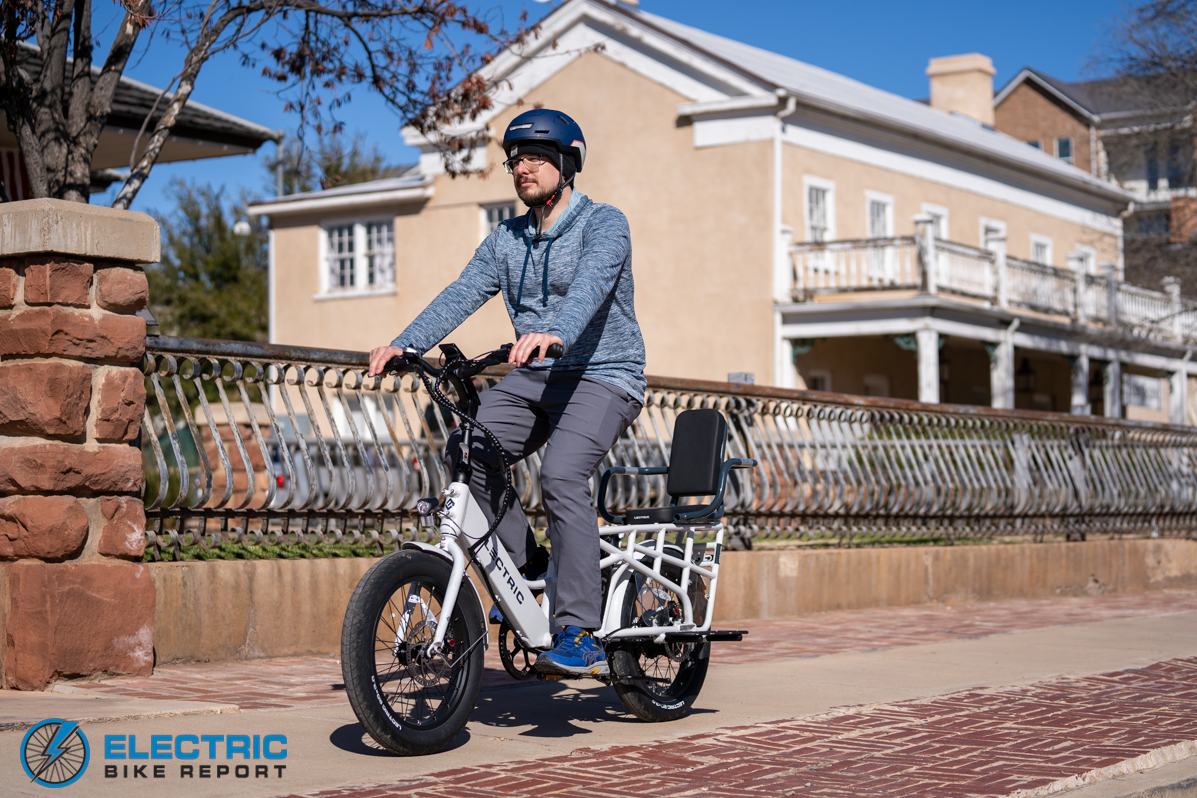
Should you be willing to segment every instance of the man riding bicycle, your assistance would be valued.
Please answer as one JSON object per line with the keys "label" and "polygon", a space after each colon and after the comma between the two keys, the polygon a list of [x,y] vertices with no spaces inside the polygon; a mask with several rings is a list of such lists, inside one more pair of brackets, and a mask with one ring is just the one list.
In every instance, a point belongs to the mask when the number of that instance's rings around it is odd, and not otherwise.
{"label": "man riding bicycle", "polygon": [[[371,350],[369,375],[381,374],[387,361],[407,348],[423,353],[443,339],[493,296],[501,292],[518,338],[508,358],[517,368],[483,394],[477,419],[497,437],[512,464],[545,446],[541,469],[541,486],[557,579],[553,621],[563,630],[554,636],[552,649],[539,655],[534,666],[541,672],[564,675],[607,675],[608,669],[603,650],[591,633],[600,627],[600,536],[588,481],[600,462],[641,410],[645,386],[645,349],[634,311],[630,234],[625,216],[613,206],[594,202],[573,188],[575,174],[582,170],[587,150],[580,126],[562,112],[539,108],[519,115],[509,124],[502,144],[518,198],[531,209],[524,216],[502,222],[483,242],[463,271],[390,345]],[[484,436],[474,436],[469,459],[474,465],[470,489],[491,522],[498,513],[505,486],[499,458]],[[534,541],[526,515],[513,497],[496,532],[518,566],[527,564]],[[460,457],[460,435],[456,432],[447,445],[447,460]],[[552,343],[564,347],[564,355],[556,360],[545,356]]]}

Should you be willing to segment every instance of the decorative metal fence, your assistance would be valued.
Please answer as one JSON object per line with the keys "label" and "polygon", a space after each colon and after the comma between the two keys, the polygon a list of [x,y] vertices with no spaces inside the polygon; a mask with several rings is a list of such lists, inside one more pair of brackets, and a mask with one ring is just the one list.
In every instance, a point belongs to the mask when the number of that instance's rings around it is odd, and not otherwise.
{"label": "decorative metal fence", "polygon": [[[733,472],[727,499],[727,524],[741,541],[765,538],[822,539],[842,544],[917,538],[962,539],[1085,533],[1189,535],[1197,515],[1197,429],[1065,415],[945,405],[679,379],[650,378],[644,411],[600,466],[667,464],[675,415],[691,407],[717,407],[730,421],[729,455],[760,460],[757,469]],[[452,423],[413,377],[366,379],[367,356],[362,353],[155,336],[148,338],[144,366],[149,394],[142,435],[147,477],[145,497],[150,548],[155,558],[182,558],[190,547],[230,542],[289,545],[351,542],[381,552],[408,538],[426,536],[412,510],[418,498],[437,493],[448,479],[441,455]],[[662,476],[613,479],[612,509],[668,504]],[[520,500],[532,516],[541,512],[538,454],[513,468]],[[499,372],[478,378],[482,389],[498,380]]]}

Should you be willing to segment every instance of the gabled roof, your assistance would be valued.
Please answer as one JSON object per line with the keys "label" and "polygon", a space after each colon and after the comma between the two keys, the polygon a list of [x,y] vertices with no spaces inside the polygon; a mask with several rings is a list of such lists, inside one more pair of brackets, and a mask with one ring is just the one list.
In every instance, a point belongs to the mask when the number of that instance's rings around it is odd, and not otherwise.
{"label": "gabled roof", "polygon": [[1146,115],[1160,112],[1155,99],[1168,90],[1165,79],[1119,77],[1079,82],[1065,82],[1030,67],[1025,67],[1005,85],[994,98],[994,106],[999,105],[1019,86],[1027,82],[1033,83],[1071,108],[1090,123],[1099,124],[1104,118]]}
{"label": "gabled roof", "polygon": [[[539,34],[518,51],[509,47],[478,73],[497,89],[492,109],[458,132],[479,129],[522,98],[523,94],[572,62],[565,42],[582,21],[589,25],[594,43],[605,45],[608,56],[621,49],[642,64],[653,58],[667,64],[694,102],[681,104],[678,115],[695,117],[739,113],[755,116],[778,113],[790,102],[954,152],[966,158],[998,165],[1097,197],[1104,202],[1126,203],[1130,198],[1122,189],[968,118],[944,112],[807,63],[682,24],[613,0],[568,0],[541,19]],[[430,148],[432,144],[408,128],[403,132],[407,144]]]}
{"label": "gabled roof", "polygon": [[762,81],[766,88],[783,89],[798,98],[799,102],[887,127],[914,137],[945,145],[970,155],[1039,174],[1109,198],[1130,199],[1122,190],[1011,137],[975,122],[865,84],[834,72],[635,9],[620,5],[615,10],[645,23]]}

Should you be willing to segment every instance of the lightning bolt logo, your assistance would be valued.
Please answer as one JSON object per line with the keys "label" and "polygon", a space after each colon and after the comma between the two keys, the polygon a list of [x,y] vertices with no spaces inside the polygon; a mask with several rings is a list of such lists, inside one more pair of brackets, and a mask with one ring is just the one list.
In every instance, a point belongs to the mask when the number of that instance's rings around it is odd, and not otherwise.
{"label": "lightning bolt logo", "polygon": [[21,747],[22,766],[32,782],[48,787],[62,787],[72,783],[80,777],[86,768],[90,757],[89,746],[78,722],[59,719],[49,719],[36,724],[26,734]]}
{"label": "lightning bolt logo", "polygon": [[72,722],[68,721],[61,724],[50,743],[45,750],[46,761],[39,769],[33,780],[36,780],[66,753],[64,746],[79,726],[78,722]]}

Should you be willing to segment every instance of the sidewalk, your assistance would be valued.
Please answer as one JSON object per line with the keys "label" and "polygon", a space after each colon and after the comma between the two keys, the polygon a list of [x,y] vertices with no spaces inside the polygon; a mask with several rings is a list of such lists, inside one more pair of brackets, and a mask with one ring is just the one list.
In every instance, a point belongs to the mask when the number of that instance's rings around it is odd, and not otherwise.
{"label": "sidewalk", "polygon": [[[339,663],[333,658],[315,658],[159,668],[153,677],[59,686],[70,694],[42,694],[28,722],[71,714],[59,706],[133,701],[212,712],[220,705],[237,704],[241,713],[85,723],[94,763],[73,788],[80,794],[136,794],[152,784],[178,794],[370,796],[629,795],[1043,795],[1095,781],[1076,796],[1125,795],[1110,778],[1179,760],[1178,769],[1196,764],[1197,742],[1197,591],[828,613],[799,619],[720,624],[751,629],[745,643],[717,645],[706,687],[692,715],[672,725],[643,724],[629,718],[611,689],[594,683],[519,683],[492,669],[466,735],[448,752],[418,760],[394,758],[365,741],[341,690]],[[176,762],[168,782],[104,779],[102,745],[105,734],[271,734],[287,733],[289,756],[283,779],[179,783]],[[45,794],[20,775],[16,754],[20,732],[0,732],[0,778],[18,794]],[[17,697],[1,695],[0,714]]]}

